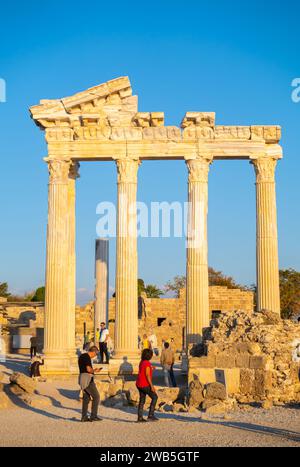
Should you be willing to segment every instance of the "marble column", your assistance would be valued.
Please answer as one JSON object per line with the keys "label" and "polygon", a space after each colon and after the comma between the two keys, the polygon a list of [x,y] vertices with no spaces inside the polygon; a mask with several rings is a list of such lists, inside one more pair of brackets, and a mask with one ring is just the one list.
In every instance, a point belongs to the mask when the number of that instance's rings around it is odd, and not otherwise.
{"label": "marble column", "polygon": [[187,340],[187,345],[200,343],[202,339],[203,329],[209,326],[210,321],[209,312],[209,293],[208,270],[208,252],[207,229],[208,197],[208,180],[209,168],[212,161],[212,157],[197,157],[197,158],[186,161],[189,173],[188,188],[188,200],[189,204],[188,219],[187,248],[187,285],[186,289],[187,299],[187,326],[186,330]]}
{"label": "marble column", "polygon": [[68,294],[69,300],[69,319],[68,336],[69,342],[68,346],[72,357],[76,356],[75,339],[76,317],[76,244],[76,181],[79,177],[79,163],[73,161],[70,166],[68,182],[68,204],[69,226],[69,278],[70,282]]}
{"label": "marble column", "polygon": [[103,322],[108,326],[109,281],[109,239],[97,239],[95,243],[95,297],[94,320],[94,335],[96,335],[97,328],[100,328],[100,323]]}
{"label": "marble column", "polygon": [[71,287],[70,272],[70,229],[69,178],[72,162],[69,160],[47,158],[49,172],[48,205],[47,249],[46,268],[46,282],[44,343],[45,365],[42,372],[51,373],[69,373],[71,369],[71,355],[74,350],[75,331],[72,327],[73,320],[70,296]]}
{"label": "marble column", "polygon": [[116,358],[130,359],[138,356],[138,303],[137,288],[138,272],[137,249],[137,217],[136,206],[137,184],[138,160],[124,159],[116,161],[118,174],[118,198],[117,221],[117,247],[116,270],[116,312],[115,335],[115,354]]}
{"label": "marble column", "polygon": [[268,310],[280,315],[279,265],[278,256],[277,212],[276,203],[275,171],[277,163],[277,159],[266,156],[261,156],[252,161],[255,168],[256,178],[256,201],[257,223],[257,307],[259,311],[264,310]]}

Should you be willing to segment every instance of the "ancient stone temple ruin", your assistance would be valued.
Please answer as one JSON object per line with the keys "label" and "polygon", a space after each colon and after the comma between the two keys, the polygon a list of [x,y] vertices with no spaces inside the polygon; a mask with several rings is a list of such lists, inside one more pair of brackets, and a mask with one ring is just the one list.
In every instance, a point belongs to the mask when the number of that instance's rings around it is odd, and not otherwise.
{"label": "ancient stone temple ruin", "polygon": [[45,329],[45,350],[46,372],[51,373],[70,373],[77,370],[75,355],[75,187],[79,174],[79,163],[87,163],[113,160],[116,164],[118,195],[116,290],[115,358],[112,363],[117,367],[126,359],[133,367],[138,360],[138,326],[136,209],[137,177],[139,165],[145,160],[182,160],[186,164],[188,176],[189,226],[187,255],[186,334],[188,344],[201,342],[204,329],[209,326],[209,302],[207,224],[208,180],[210,167],[215,161],[241,159],[251,162],[255,170],[256,180],[257,220],[257,310],[268,310],[280,315],[275,179],[276,162],[282,158],[282,150],[279,144],[281,133],[279,126],[232,126],[216,125],[215,114],[211,112],[189,112],[183,117],[181,128],[164,124],[164,112],[140,112],[128,78],[121,77],[69,97],[51,100],[44,100],[30,109],[31,115],[38,126],[45,132],[49,155],[45,158],[49,171],[48,216],[46,280]]}

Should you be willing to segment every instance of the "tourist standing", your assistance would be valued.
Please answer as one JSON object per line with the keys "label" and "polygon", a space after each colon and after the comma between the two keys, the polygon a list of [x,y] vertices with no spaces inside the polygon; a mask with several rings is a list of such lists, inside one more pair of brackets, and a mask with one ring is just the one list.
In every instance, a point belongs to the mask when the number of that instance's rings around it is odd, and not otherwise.
{"label": "tourist standing", "polygon": [[151,403],[148,417],[148,421],[158,421],[154,414],[157,401],[158,397],[154,386],[152,380],[153,368],[150,362],[153,356],[153,351],[150,349],[144,349],[142,353],[142,357],[139,366],[139,371],[136,383],[140,396],[138,410],[138,422],[147,422],[143,417],[143,411],[145,403],[146,397],[148,395],[151,399]]}
{"label": "tourist standing", "polygon": [[105,364],[109,364],[108,342],[109,336],[109,331],[106,327],[105,323],[103,321],[100,326],[100,339],[99,343],[100,351],[100,363],[104,363],[103,358],[105,354],[106,361]]}
{"label": "tourist standing", "polygon": [[[95,358],[98,352],[98,348],[96,346],[92,346],[87,353],[82,353],[78,360],[80,376],[79,377],[79,383],[82,393],[83,391],[82,410],[82,415],[81,422],[88,422],[101,421],[102,419],[98,417],[98,409],[100,401],[100,396],[97,388],[94,381],[94,374],[99,372],[102,370],[100,369],[93,370],[92,363],[92,359]],[[88,405],[92,399],[92,406],[91,417],[88,417]]]}
{"label": "tourist standing", "polygon": [[90,344],[91,340],[90,336],[90,332],[88,331],[84,336],[84,341],[83,350],[84,350],[88,351]]}
{"label": "tourist standing", "polygon": [[38,357],[34,357],[33,361],[30,367],[30,376],[31,378],[39,380],[41,378],[40,367],[44,365],[44,361],[41,357],[37,356]]}
{"label": "tourist standing", "polygon": [[37,351],[37,338],[34,336],[33,335],[30,339],[30,351],[31,359],[34,357],[32,356],[36,357]]}
{"label": "tourist standing", "polygon": [[144,333],[142,343],[142,350],[148,349],[150,348],[150,344],[149,340],[146,333],[145,335]]}
{"label": "tourist standing", "polygon": [[153,331],[152,333],[148,338],[149,344],[150,342],[150,347],[153,351],[154,355],[157,356],[159,355],[159,352],[157,342],[157,338]]}
{"label": "tourist standing", "polygon": [[160,359],[164,374],[165,383],[167,387],[170,387],[170,382],[174,388],[175,386],[176,388],[176,382],[174,373],[173,368],[175,361],[175,356],[174,352],[170,347],[170,343],[166,342],[165,341],[163,351],[162,349],[161,359]]}

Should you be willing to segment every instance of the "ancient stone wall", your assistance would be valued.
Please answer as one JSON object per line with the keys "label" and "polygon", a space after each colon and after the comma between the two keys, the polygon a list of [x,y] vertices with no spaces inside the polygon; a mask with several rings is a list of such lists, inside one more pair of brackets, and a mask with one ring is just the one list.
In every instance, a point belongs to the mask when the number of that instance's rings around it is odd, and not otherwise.
{"label": "ancient stone wall", "polygon": [[277,314],[265,311],[261,313],[251,313],[243,311],[225,313],[218,318],[212,321],[212,326],[208,331],[202,350],[199,346],[199,357],[189,358],[189,382],[197,380],[204,385],[217,381],[221,378],[226,385],[229,395],[236,397],[239,402],[247,403],[269,400],[275,403],[286,403],[300,400],[300,325],[287,320],[281,320]]}
{"label": "ancient stone wall", "polygon": [[[144,296],[141,305],[141,313],[142,319],[139,320],[139,336],[142,337],[144,333],[148,335],[154,332],[157,336],[159,348],[164,340],[174,339],[174,346],[178,352],[182,350],[183,343],[184,329],[186,325],[186,299],[185,290],[182,290],[179,298],[173,298],[151,299]],[[211,317],[227,311],[231,311],[241,309],[248,311],[253,311],[253,293],[236,289],[229,289],[225,287],[209,287],[209,293],[210,313]],[[5,309],[11,322],[15,324],[25,325],[31,327],[34,334],[36,328],[44,328],[44,308],[41,304],[23,303],[21,304],[5,304]],[[90,302],[84,306],[76,306],[76,335],[82,338],[84,331],[84,326],[93,336],[94,328],[94,302]],[[109,302],[109,328],[112,339],[114,342],[115,320],[115,299],[111,298]]]}

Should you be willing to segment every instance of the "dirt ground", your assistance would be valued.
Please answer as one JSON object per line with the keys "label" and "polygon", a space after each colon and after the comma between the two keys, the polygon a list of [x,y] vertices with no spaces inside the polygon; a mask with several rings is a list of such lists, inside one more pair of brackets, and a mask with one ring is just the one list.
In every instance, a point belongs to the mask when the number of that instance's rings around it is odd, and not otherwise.
{"label": "dirt ground", "polygon": [[[103,422],[91,423],[80,423],[81,403],[78,399],[78,387],[75,379],[72,381],[50,381],[38,384],[38,391],[49,399],[49,405],[39,409],[29,406],[17,399],[13,399],[11,408],[0,410],[0,446],[81,446],[108,447],[115,446],[124,447],[147,446],[163,447],[240,446],[300,446],[300,408],[277,407],[268,411],[256,408],[249,412],[237,411],[226,416],[215,417],[202,414],[198,412],[190,414],[158,414],[159,422],[140,425],[136,424],[136,408],[115,409],[99,406],[99,415],[103,418]],[[0,364],[0,370],[4,372],[6,382],[11,371],[26,371],[29,358],[21,356],[10,356],[5,364]]]}

